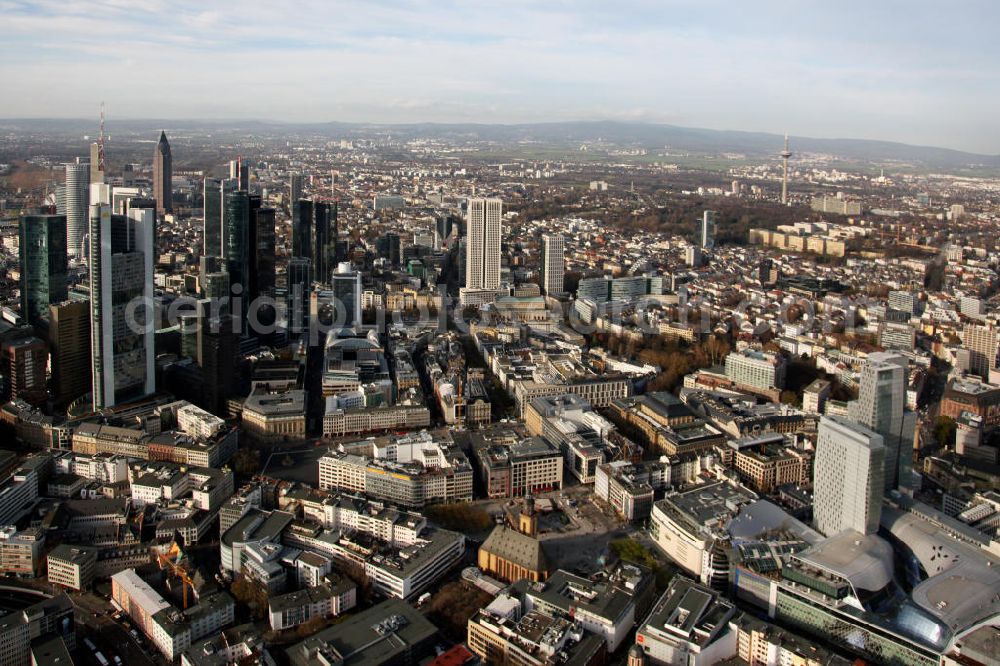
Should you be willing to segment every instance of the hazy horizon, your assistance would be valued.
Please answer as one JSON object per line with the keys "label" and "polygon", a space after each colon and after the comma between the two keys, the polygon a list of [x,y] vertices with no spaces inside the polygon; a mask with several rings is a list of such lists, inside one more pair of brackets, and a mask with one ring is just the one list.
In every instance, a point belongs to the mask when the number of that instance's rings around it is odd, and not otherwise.
{"label": "hazy horizon", "polygon": [[239,4],[109,0],[76,3],[0,0],[0,52],[5,63],[0,82],[9,93],[3,113],[7,118],[75,119],[95,116],[102,100],[109,119],[218,120],[290,123],[356,122],[377,124],[452,123],[506,124],[614,120],[833,139],[873,139],[995,155],[1000,153],[1000,137],[991,131],[1000,96],[996,64],[1000,49],[990,34],[1000,12],[993,4],[972,1],[960,11],[934,3],[847,3],[835,12],[774,1],[747,6],[715,2],[634,2],[612,7],[597,2],[561,2],[538,7],[531,3],[300,3],[291,8],[258,2]]}

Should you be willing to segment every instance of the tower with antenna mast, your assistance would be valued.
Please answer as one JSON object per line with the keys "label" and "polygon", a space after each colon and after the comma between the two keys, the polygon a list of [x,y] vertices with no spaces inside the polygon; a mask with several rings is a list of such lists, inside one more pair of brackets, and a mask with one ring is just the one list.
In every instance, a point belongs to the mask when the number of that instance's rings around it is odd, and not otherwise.
{"label": "tower with antenna mast", "polygon": [[91,184],[106,182],[105,153],[105,111],[104,102],[101,102],[100,109],[100,113],[99,136],[97,141],[90,144],[90,158],[89,179]]}
{"label": "tower with antenna mast", "polygon": [[105,105],[102,100],[100,108],[100,126],[98,144],[98,169],[101,173],[102,177],[106,175],[105,155]]}
{"label": "tower with antenna mast", "polygon": [[784,139],[784,148],[780,155],[782,159],[783,163],[782,192],[781,197],[781,203],[786,206],[788,202],[787,196],[788,194],[788,159],[792,156],[792,152],[789,149],[789,140],[786,132]]}

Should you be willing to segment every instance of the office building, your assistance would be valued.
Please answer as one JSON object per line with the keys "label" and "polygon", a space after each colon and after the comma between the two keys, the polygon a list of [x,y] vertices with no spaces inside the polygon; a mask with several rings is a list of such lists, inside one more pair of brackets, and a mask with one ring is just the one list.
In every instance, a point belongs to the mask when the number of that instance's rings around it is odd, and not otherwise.
{"label": "office building", "polygon": [[244,190],[227,191],[223,190],[222,197],[221,257],[224,261],[225,270],[229,275],[230,289],[234,297],[243,295],[247,289],[250,270],[251,236],[251,198]]}
{"label": "office building", "polygon": [[911,291],[901,290],[893,290],[888,292],[887,303],[889,309],[909,315],[919,314],[922,305],[917,294]]}
{"label": "office building", "polygon": [[303,187],[303,177],[301,173],[297,172],[289,172],[289,188],[288,209],[291,211],[296,202],[302,199]]}
{"label": "office building", "polygon": [[308,331],[310,309],[309,305],[312,286],[312,268],[310,259],[302,257],[293,257],[288,261],[286,274],[287,294],[287,329],[290,334],[296,336]]}
{"label": "office building", "polygon": [[218,307],[229,311],[228,301],[222,301],[222,299],[228,299],[230,295],[230,278],[225,266],[225,262],[221,257],[211,256],[201,256],[200,261],[200,266],[198,286],[198,291],[201,297],[211,299],[217,302]]}
{"label": "office building", "polygon": [[57,405],[66,405],[91,390],[91,359],[90,310],[88,301],[65,301],[49,306],[49,344],[51,360],[52,388],[53,397]]}
{"label": "office building", "polygon": [[672,465],[667,458],[656,461],[648,461],[634,464],[626,460],[618,460],[598,466],[595,476],[594,495],[612,507],[619,516],[630,522],[648,519],[652,509],[655,492],[671,484],[674,468],[681,465]]}
{"label": "office building", "polygon": [[698,246],[704,249],[710,249],[714,247],[716,230],[716,211],[706,210],[703,214],[699,227],[699,233]]}
{"label": "office building", "polygon": [[203,201],[204,211],[203,218],[204,222],[203,233],[203,257],[222,257],[222,235],[224,202],[228,193],[235,191],[236,187],[236,181],[231,179],[223,179],[205,178],[203,184]]}
{"label": "office building", "polygon": [[747,348],[741,351],[733,351],[726,357],[725,368],[725,375],[738,386],[747,387],[762,390],[780,389],[784,387],[786,365],[783,357],[766,352],[758,351]]}
{"label": "office building", "polygon": [[457,219],[453,216],[449,214],[442,214],[435,217],[435,233],[440,243],[444,243],[451,236],[453,231],[457,226]]}
{"label": "office building", "polygon": [[388,666],[398,664],[418,664],[435,655],[435,647],[440,640],[437,628],[419,611],[400,599],[389,599],[338,624],[327,628],[294,645],[286,651],[291,666],[315,666],[319,664],[341,664],[348,666],[364,664],[368,666]]}
{"label": "office building", "polygon": [[841,196],[822,195],[818,197],[814,197],[811,202],[811,207],[813,211],[842,215],[860,215],[862,211],[861,203],[849,201]]}
{"label": "office building", "polygon": [[12,525],[0,528],[0,572],[9,575],[27,578],[35,578],[39,575],[43,549],[45,542],[45,530],[41,528],[27,528],[19,531]]}
{"label": "office building", "polygon": [[325,285],[330,278],[330,273],[335,265],[334,261],[336,237],[336,218],[337,212],[336,205],[318,201],[313,204],[314,224],[314,236],[312,246],[312,256],[315,279]]}
{"label": "office building", "polygon": [[249,182],[250,178],[249,169],[249,165],[241,155],[235,160],[231,160],[229,164],[229,179],[235,181],[235,188],[249,193]]}
{"label": "office building", "polygon": [[144,580],[138,575],[134,569],[127,569],[111,576],[112,588],[112,598],[129,616],[138,628],[147,636],[152,636],[154,627],[153,616],[163,610],[171,608],[170,604],[165,600]]}
{"label": "office building", "polygon": [[93,405],[96,410],[155,393],[153,322],[152,318],[155,211],[147,209],[131,210],[128,217],[112,215],[107,204],[95,204],[91,207],[89,241],[89,282],[91,297],[91,332]]}
{"label": "office building", "polygon": [[41,405],[47,400],[46,381],[46,370],[48,358],[47,345],[40,339],[32,337],[3,343],[3,352],[7,362],[10,400],[22,400],[33,405]]}
{"label": "office building", "polygon": [[813,509],[816,528],[828,538],[848,529],[864,534],[874,534],[878,529],[885,477],[884,470],[886,452],[882,436],[866,427],[841,417],[827,416],[820,420],[813,477],[814,491]]}
{"label": "office building", "polygon": [[576,666],[596,666],[607,663],[608,658],[605,643],[600,637],[587,631],[570,616],[551,614],[535,609],[505,594],[503,594],[470,618],[467,627],[467,642],[471,651],[485,664],[516,664],[520,666],[549,666],[555,664],[572,664]]}
{"label": "office building", "polygon": [[969,367],[970,372],[985,380],[989,380],[989,372],[996,364],[998,345],[998,331],[990,325],[968,324],[964,328],[962,338],[964,348],[970,352]]}
{"label": "office building", "polygon": [[702,249],[700,246],[690,245],[685,248],[685,263],[687,266],[696,268],[701,266],[704,260]]}
{"label": "office building", "polygon": [[[20,610],[6,611],[0,619],[0,661],[5,664],[34,665],[39,657],[57,657],[76,650],[76,639],[74,619],[74,605],[64,592],[50,598],[42,597],[40,601]],[[47,665],[61,662],[39,662]]]}
{"label": "office building", "polygon": [[335,273],[331,276],[336,313],[334,318],[334,322],[343,322],[344,328],[352,328],[361,325],[361,274],[351,268],[351,263],[343,262],[337,266]]}
{"label": "office building", "polygon": [[528,609],[554,616],[571,617],[587,631],[601,637],[605,641],[608,653],[614,653],[629,635],[635,624],[646,616],[656,599],[653,577],[648,569],[622,561],[612,569],[605,571],[606,575],[597,580],[585,578],[563,570],[557,570],[545,582],[533,583],[523,580],[514,583],[507,593],[523,600]]}
{"label": "office building", "polygon": [[19,247],[21,278],[21,314],[31,325],[37,325],[48,316],[48,305],[66,300],[68,292],[67,285],[67,219],[65,215],[24,215],[19,226]]}
{"label": "office building", "polygon": [[702,583],[716,589],[725,589],[729,579],[730,563],[727,551],[730,536],[726,526],[747,507],[757,501],[757,496],[741,486],[724,480],[712,483],[699,485],[685,491],[668,493],[664,499],[654,502],[649,523],[650,535],[656,545],[669,557]]}
{"label": "office building", "polygon": [[332,267],[347,259],[346,240],[342,249],[339,233],[339,224],[338,220],[339,210],[339,205],[337,201],[334,201],[330,210],[330,232],[328,240],[328,245],[329,267]]}
{"label": "office building", "polygon": [[87,231],[88,225],[90,165],[78,162],[65,164],[64,210],[56,210],[61,214],[66,214],[66,246],[69,258],[86,260],[86,251],[83,245],[83,239]]}
{"label": "office building", "polygon": [[663,276],[651,275],[640,275],[617,278],[606,276],[581,279],[578,285],[577,294],[577,300],[589,300],[598,305],[611,302],[634,303],[647,295],[658,295],[663,293]]}
{"label": "office building", "polygon": [[373,210],[377,211],[388,210],[399,210],[405,208],[406,204],[405,198],[399,195],[385,194],[376,194],[373,198]]}
{"label": "office building", "polygon": [[392,267],[399,267],[402,253],[402,246],[399,234],[389,232],[375,239],[375,244],[376,252],[378,256],[387,260]]}
{"label": "office building", "polygon": [[756,491],[765,494],[774,492],[780,486],[791,485],[800,486],[808,483],[811,459],[807,453],[789,446],[784,435],[777,433],[759,434],[728,441],[726,455],[732,455],[731,463],[741,481]]}
{"label": "office building", "polygon": [[546,295],[554,296],[563,292],[565,268],[565,238],[561,235],[544,235],[543,239],[542,260],[542,286]]}
{"label": "office building", "polygon": [[500,285],[502,206],[501,200],[493,198],[487,199],[472,198],[468,200],[466,254],[466,288],[470,290],[497,290]]}
{"label": "office building", "polygon": [[305,198],[292,202],[292,257],[312,258],[312,240],[314,215],[314,205],[312,200]]}
{"label": "office building", "polygon": [[244,431],[253,438],[262,441],[304,437],[306,428],[306,398],[305,391],[298,389],[269,389],[264,385],[256,387],[244,401],[241,414],[241,423]]}
{"label": "office building", "polygon": [[65,544],[60,544],[50,551],[47,557],[47,578],[50,583],[79,592],[88,588],[95,578],[97,566],[98,549],[86,546]]}
{"label": "office building", "polygon": [[258,661],[264,664],[274,663],[271,654],[262,637],[253,624],[240,624],[226,629],[218,634],[199,641],[193,641],[190,647],[181,654],[180,666],[226,666]]}
{"label": "office building", "polygon": [[236,376],[235,359],[238,343],[238,335],[235,330],[232,316],[227,314],[211,315],[211,303],[206,298],[198,302],[198,329],[196,335],[196,360],[202,372],[202,406],[210,412],[223,415],[227,413],[226,404],[229,397],[233,394]]}
{"label": "office building", "polygon": [[253,229],[252,240],[254,244],[250,258],[251,268],[247,287],[245,306],[248,317],[253,317],[262,327],[261,332],[274,325],[275,311],[272,304],[265,305],[257,299],[266,298],[273,299],[275,295],[276,278],[275,229],[275,210],[271,208],[252,208],[253,218],[251,222]]}
{"label": "office building", "polygon": [[427,431],[408,435],[394,436],[371,440],[375,457],[369,458],[345,452],[332,451],[318,461],[319,488],[353,491],[401,506],[420,507],[433,502],[472,501],[473,470],[462,450],[448,438],[436,439]]}
{"label": "office building", "polygon": [[90,143],[89,174],[89,184],[105,183],[105,168],[103,156],[103,149],[100,143],[96,142]]}
{"label": "office building", "polygon": [[153,197],[156,202],[156,211],[159,216],[172,212],[172,160],[170,146],[164,131],[161,131],[161,135],[154,150],[153,161]]}
{"label": "office building", "polygon": [[848,404],[848,415],[850,419],[865,426],[882,436],[885,450],[885,473],[884,490],[889,491],[897,488],[901,485],[908,486],[912,457],[912,446],[915,424],[914,414],[906,411],[906,397],[908,373],[906,357],[888,352],[870,353],[861,369],[858,399]]}
{"label": "office building", "polygon": [[277,631],[297,626],[316,618],[329,618],[338,616],[354,607],[356,603],[356,585],[349,579],[342,579],[334,584],[326,583],[270,598],[268,602],[268,615],[271,629]]}
{"label": "office building", "polygon": [[488,496],[492,498],[519,497],[527,493],[544,492],[563,488],[564,455],[553,445],[538,437],[520,439],[499,431],[496,436],[479,434],[473,435],[473,452]]}
{"label": "office building", "polygon": [[669,586],[637,632],[635,642],[641,649],[647,664],[660,665],[685,664],[689,666],[709,666],[734,657],[737,652],[737,634],[731,622],[738,614],[733,604],[716,591],[677,574],[671,581]]}
{"label": "office building", "polygon": [[916,330],[908,323],[881,322],[878,327],[878,343],[882,348],[904,351],[913,351],[916,347]]}

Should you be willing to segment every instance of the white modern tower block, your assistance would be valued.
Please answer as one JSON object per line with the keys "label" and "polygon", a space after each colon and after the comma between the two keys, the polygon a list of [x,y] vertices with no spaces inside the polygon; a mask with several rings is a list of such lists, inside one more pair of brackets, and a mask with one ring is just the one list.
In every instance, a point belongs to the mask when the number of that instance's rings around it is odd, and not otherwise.
{"label": "white modern tower block", "polygon": [[824,416],[820,422],[814,466],[814,519],[816,528],[828,538],[848,528],[864,534],[874,534],[878,528],[883,494],[885,450],[882,436],[864,426],[840,417]]}

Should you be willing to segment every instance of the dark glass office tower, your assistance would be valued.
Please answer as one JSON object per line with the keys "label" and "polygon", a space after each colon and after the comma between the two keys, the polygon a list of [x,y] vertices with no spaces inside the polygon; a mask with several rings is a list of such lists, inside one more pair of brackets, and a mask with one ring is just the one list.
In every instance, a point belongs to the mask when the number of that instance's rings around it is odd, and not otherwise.
{"label": "dark glass office tower", "polygon": [[293,204],[292,213],[292,257],[312,258],[312,251],[311,242],[314,212],[313,201],[306,199],[301,199]]}
{"label": "dark glass office tower", "polygon": [[340,255],[338,216],[338,202],[334,200],[331,213],[332,235],[331,233],[330,243],[332,247],[331,252],[332,259],[330,264],[331,268],[337,266],[343,259]]}
{"label": "dark glass office tower", "polygon": [[294,257],[289,260],[287,271],[287,325],[290,336],[297,337],[308,330],[309,300],[312,280],[311,273],[311,261],[307,258]]}
{"label": "dark glass office tower", "polygon": [[455,225],[455,219],[452,215],[445,214],[437,216],[436,220],[436,230],[438,235],[442,242],[451,235],[452,230]]}
{"label": "dark glass office tower", "polygon": [[211,314],[211,306],[208,298],[198,302],[197,362],[202,371],[203,383],[203,394],[202,407],[214,414],[223,416],[227,414],[227,399],[232,396],[235,385],[235,359],[238,342],[231,315],[225,314],[213,318]]}
{"label": "dark glass office tower", "polygon": [[331,207],[329,203],[318,202],[314,204],[315,239],[313,250],[313,261],[314,273],[316,281],[327,285],[330,280],[331,262],[332,256],[330,240]]}
{"label": "dark glass office tower", "polygon": [[[254,211],[254,233],[255,250],[253,258],[253,286],[252,299],[263,297],[273,299],[275,295],[275,270],[276,262],[275,239],[275,210],[271,208],[259,208]],[[274,305],[263,306],[259,305],[254,309],[257,321],[264,327],[270,327],[275,323],[276,313]],[[249,308],[253,307],[254,300],[250,300],[247,304]],[[252,312],[248,309],[248,316]]]}
{"label": "dark glass office tower", "polygon": [[225,193],[236,191],[236,180],[205,178],[203,186],[204,224],[203,229],[203,256],[214,257],[222,257],[222,250],[223,203]]}
{"label": "dark glass office tower", "polygon": [[221,255],[225,263],[226,270],[229,274],[231,290],[246,294],[250,270],[251,231],[250,226],[250,198],[245,191],[238,190],[231,192],[223,192],[222,228],[221,233]]}
{"label": "dark glass office tower", "polygon": [[379,256],[388,260],[393,267],[399,267],[401,259],[401,239],[398,234],[390,232],[376,239],[376,252]]}
{"label": "dark glass office tower", "polygon": [[49,305],[66,300],[68,292],[67,283],[67,228],[65,215],[27,215],[22,218],[19,231],[19,247],[21,270],[21,304],[22,316],[34,326],[47,317]]}
{"label": "dark glass office tower", "polygon": [[241,156],[230,162],[230,180],[233,180],[237,189],[250,192],[250,181],[249,165],[247,161]]}
{"label": "dark glass office tower", "polygon": [[91,345],[90,328],[91,324],[89,303],[85,301],[67,301],[49,305],[49,342],[51,358],[52,376],[51,388],[57,406],[65,406],[91,390]]}

